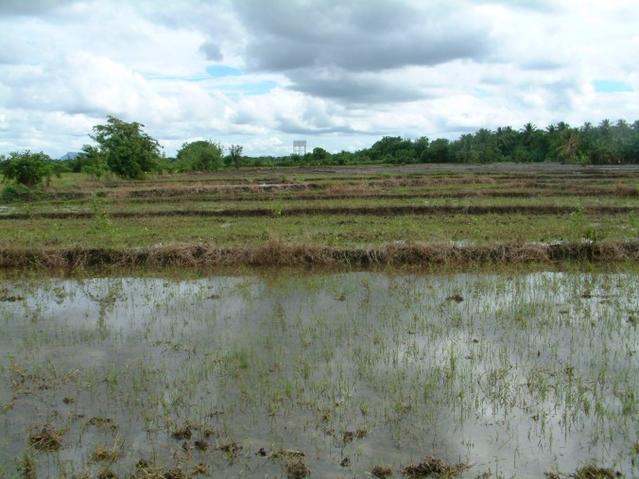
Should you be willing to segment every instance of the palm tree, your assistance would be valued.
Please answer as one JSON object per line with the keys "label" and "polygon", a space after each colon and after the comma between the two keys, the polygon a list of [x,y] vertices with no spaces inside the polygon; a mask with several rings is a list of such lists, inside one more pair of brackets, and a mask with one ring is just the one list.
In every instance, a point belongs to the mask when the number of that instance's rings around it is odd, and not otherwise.
{"label": "palm tree", "polygon": [[571,163],[576,160],[579,144],[579,140],[578,136],[574,130],[563,130],[561,137],[561,141],[557,148],[557,155],[561,160],[562,163]]}

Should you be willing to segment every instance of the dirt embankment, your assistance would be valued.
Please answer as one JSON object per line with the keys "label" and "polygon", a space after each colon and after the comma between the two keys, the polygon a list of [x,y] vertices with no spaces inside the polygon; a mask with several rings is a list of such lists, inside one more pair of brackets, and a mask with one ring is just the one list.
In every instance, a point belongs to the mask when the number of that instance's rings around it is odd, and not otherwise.
{"label": "dirt embankment", "polygon": [[196,267],[223,266],[358,266],[424,266],[435,265],[468,266],[485,263],[504,264],[539,262],[579,261],[592,262],[639,261],[639,241],[625,242],[579,242],[555,244],[524,244],[508,243],[470,246],[460,246],[448,244],[396,243],[366,248],[340,248],[313,246],[272,241],[254,248],[221,248],[209,245],[192,244],[126,249],[83,248],[7,249],[0,250],[0,268],[21,268],[30,267],[56,269],[62,268],[67,269],[105,267]]}
{"label": "dirt embankment", "polygon": [[353,190],[346,189],[333,191],[329,190],[325,193],[301,192],[294,194],[277,194],[265,192],[256,194],[229,193],[223,194],[216,193],[190,194],[186,193],[176,197],[141,197],[125,200],[138,203],[146,203],[169,202],[173,203],[198,201],[199,202],[229,201],[300,201],[344,200],[353,199],[451,199],[476,198],[517,198],[554,197],[621,197],[639,197],[639,191],[633,189],[620,191],[608,188],[576,189],[562,189],[496,190],[420,191],[400,193],[387,193],[382,190],[371,189]]}
{"label": "dirt embankment", "polygon": [[[119,211],[109,212],[108,217],[116,219],[166,217],[236,217],[282,217],[305,216],[387,216],[410,215],[481,215],[492,214],[561,215],[579,212],[587,214],[600,215],[626,214],[639,212],[639,207],[607,206],[597,206],[581,208],[569,206],[545,205],[516,205],[470,206],[427,205],[423,206],[383,206],[361,207],[327,207],[315,208],[311,207],[278,209],[268,208],[224,209],[215,210],[183,209],[147,211]],[[0,220],[18,220],[41,219],[59,220],[70,219],[92,219],[96,215],[91,212],[36,212],[34,213],[10,213],[0,215]]]}
{"label": "dirt embankment", "polygon": [[[280,199],[331,199],[358,197],[393,197],[456,198],[482,196],[491,197],[573,196],[610,196],[633,197],[639,196],[639,188],[624,182],[597,184],[588,181],[577,184],[573,181],[545,181],[538,179],[519,180],[506,182],[487,178],[469,181],[413,180],[388,179],[377,181],[351,181],[335,183],[302,183],[223,185],[211,184],[192,185],[178,184],[139,188],[125,187],[92,191],[46,191],[34,193],[31,200],[48,201],[60,201],[79,200],[99,196],[112,199],[147,201],[177,200],[203,198],[214,196],[220,199],[260,199],[270,196],[276,196]],[[389,188],[422,188],[426,190],[398,193],[389,192]],[[478,184],[498,185],[498,188],[474,188]],[[456,185],[464,188],[455,189]]]}

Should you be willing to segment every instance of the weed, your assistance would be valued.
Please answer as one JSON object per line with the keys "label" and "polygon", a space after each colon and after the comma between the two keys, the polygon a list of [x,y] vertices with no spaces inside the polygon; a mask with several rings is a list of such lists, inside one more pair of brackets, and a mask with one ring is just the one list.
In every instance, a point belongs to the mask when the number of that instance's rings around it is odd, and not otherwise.
{"label": "weed", "polygon": [[404,476],[412,479],[426,477],[434,474],[443,477],[451,478],[459,475],[470,466],[461,463],[459,464],[450,464],[445,461],[428,456],[426,456],[420,463],[412,464],[402,467],[401,472]]}
{"label": "weed", "polygon": [[37,466],[35,460],[32,455],[27,452],[25,452],[22,457],[18,463],[18,471],[22,479],[37,479]]}
{"label": "weed", "polygon": [[375,477],[379,479],[385,479],[389,477],[393,474],[391,467],[384,465],[377,465],[371,470],[371,474]]}
{"label": "weed", "polygon": [[56,430],[53,426],[47,424],[36,428],[30,435],[29,438],[30,445],[37,450],[46,451],[56,451],[62,448],[62,441],[64,434],[64,432],[60,430]]}
{"label": "weed", "polygon": [[587,465],[578,469],[575,473],[573,477],[576,479],[615,479],[621,476],[621,474],[611,469],[597,466],[593,465]]}
{"label": "weed", "polygon": [[305,463],[300,460],[292,461],[287,464],[286,469],[287,479],[303,479],[311,475],[311,471]]}

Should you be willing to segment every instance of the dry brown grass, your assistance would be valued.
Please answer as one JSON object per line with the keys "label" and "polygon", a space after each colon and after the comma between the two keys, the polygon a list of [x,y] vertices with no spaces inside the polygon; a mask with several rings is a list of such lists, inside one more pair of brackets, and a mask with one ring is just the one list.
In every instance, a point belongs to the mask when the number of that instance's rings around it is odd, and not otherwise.
{"label": "dry brown grass", "polygon": [[401,474],[411,479],[427,477],[434,475],[441,478],[452,478],[458,476],[470,466],[461,463],[459,464],[450,464],[443,460],[431,457],[432,456],[427,456],[419,463],[411,464],[402,468],[401,470]]}
{"label": "dry brown grass", "polygon": [[[622,182],[612,187],[575,186],[569,185],[550,185],[530,180],[500,184],[500,189],[477,189],[472,187],[458,188],[451,184],[451,188],[405,193],[388,193],[392,189],[390,185],[363,183],[336,183],[324,185],[315,184],[299,185],[285,185],[281,187],[263,187],[259,185],[243,185],[228,187],[214,186],[170,185],[154,188],[142,188],[131,186],[125,186],[107,190],[64,192],[51,191],[39,193],[38,199],[42,201],[59,201],[76,200],[93,197],[97,191],[101,197],[116,201],[156,202],[201,201],[220,201],[224,200],[251,201],[262,199],[297,200],[326,200],[364,198],[386,198],[390,199],[429,198],[499,197],[520,198],[563,196],[587,197],[592,196],[614,196],[631,197],[639,195],[639,191]],[[427,184],[415,186],[429,187]],[[292,190],[296,193],[286,193]]]}
{"label": "dry brown grass", "polygon": [[62,442],[64,431],[57,430],[51,425],[48,424],[35,428],[29,437],[29,442],[32,447],[37,450],[50,452],[52,451],[56,451],[62,448]]}
{"label": "dry brown grass", "polygon": [[375,477],[381,479],[385,479],[393,475],[391,467],[384,465],[377,465],[371,470],[371,474]]}
{"label": "dry brown grass", "polygon": [[309,467],[301,460],[296,460],[288,463],[286,467],[286,472],[288,479],[303,479],[311,475],[311,471]]}
{"label": "dry brown grass", "polygon": [[118,444],[116,443],[111,449],[98,446],[94,450],[91,454],[90,461],[95,463],[100,462],[107,462],[112,463],[116,461],[120,456],[121,452]]}
{"label": "dry brown grass", "polygon": [[639,190],[635,187],[628,185],[623,182],[617,182],[614,188],[614,191],[617,196],[632,197],[639,196]]}
{"label": "dry brown grass", "polygon": [[614,478],[623,477],[621,473],[608,468],[601,467],[590,464],[582,467],[578,469],[572,477],[576,479],[616,479]]}
{"label": "dry brown grass", "polygon": [[376,247],[360,248],[345,248],[314,246],[271,240],[260,246],[254,247],[217,247],[206,244],[179,244],[128,249],[84,248],[0,249],[0,268],[15,268],[74,269],[106,267],[181,267],[238,266],[352,266],[428,266],[432,265],[469,266],[489,263],[494,264],[570,261],[605,262],[622,261],[639,261],[639,241],[574,242],[555,244],[506,243],[461,246],[450,244],[437,244],[414,242],[397,242]]}
{"label": "dry brown grass", "polygon": [[17,468],[21,478],[24,479],[37,479],[37,465],[33,457],[29,453],[25,452],[21,459],[18,461]]}

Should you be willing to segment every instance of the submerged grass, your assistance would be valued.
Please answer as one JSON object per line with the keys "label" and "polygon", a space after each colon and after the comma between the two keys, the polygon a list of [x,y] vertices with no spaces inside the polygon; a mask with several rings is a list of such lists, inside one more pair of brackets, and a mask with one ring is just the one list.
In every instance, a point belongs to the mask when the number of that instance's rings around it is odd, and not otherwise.
{"label": "submerged grass", "polygon": [[[300,274],[299,269],[279,276],[226,276],[172,279],[159,275],[133,279],[129,269],[122,277],[53,279],[21,277],[3,280],[2,288],[23,300],[0,303],[1,347],[8,355],[0,361],[0,405],[8,402],[0,426],[0,473],[26,454],[41,477],[97,477],[102,473],[126,477],[280,477],[312,469],[312,477],[388,477],[389,473],[411,477],[541,477],[546,470],[577,471],[584,464],[594,464],[582,474],[605,470],[634,474],[637,402],[636,328],[630,320],[637,312],[637,273],[534,273],[430,275],[395,273]],[[33,433],[41,435],[43,422],[64,435],[61,448],[39,450],[27,439]]]}

